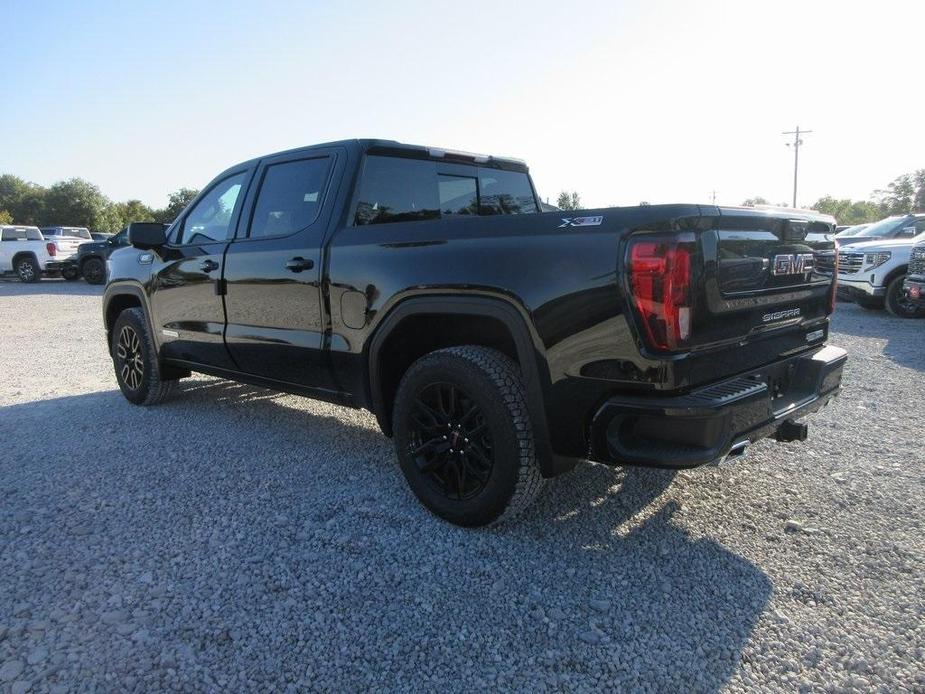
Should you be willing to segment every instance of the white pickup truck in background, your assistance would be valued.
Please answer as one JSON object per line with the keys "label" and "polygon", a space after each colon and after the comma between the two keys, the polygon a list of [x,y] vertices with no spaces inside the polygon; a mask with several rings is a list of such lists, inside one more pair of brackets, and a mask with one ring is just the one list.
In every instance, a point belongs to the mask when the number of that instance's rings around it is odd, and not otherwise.
{"label": "white pickup truck in background", "polygon": [[0,225],[0,273],[15,273],[22,282],[36,282],[44,275],[58,274],[69,265],[68,258],[58,257],[58,248],[54,242],[45,240],[40,230],[33,226],[11,225]]}

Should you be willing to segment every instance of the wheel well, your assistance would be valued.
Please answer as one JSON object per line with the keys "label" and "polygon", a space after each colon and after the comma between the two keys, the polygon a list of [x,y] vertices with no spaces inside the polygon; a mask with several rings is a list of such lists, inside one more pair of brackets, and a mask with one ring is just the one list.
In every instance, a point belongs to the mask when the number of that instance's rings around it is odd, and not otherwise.
{"label": "wheel well", "polygon": [[505,354],[519,364],[515,340],[507,326],[497,318],[481,315],[459,314],[428,314],[411,315],[403,319],[387,336],[378,351],[378,393],[372,393],[374,403],[378,403],[380,411],[376,413],[383,431],[391,436],[392,404],[402,377],[408,368],[419,358],[433,351],[451,346],[476,345],[493,348]]}
{"label": "wheel well", "polygon": [[884,288],[887,288],[891,282],[899,276],[907,274],[908,266],[904,265],[898,267],[894,269],[889,273],[885,279],[883,284]]}
{"label": "wheel well", "polygon": [[112,328],[120,313],[128,308],[141,307],[141,302],[138,297],[132,294],[120,294],[113,297],[107,305],[105,314],[107,337],[107,343],[111,343],[111,334]]}
{"label": "wheel well", "polygon": [[29,251],[20,251],[13,256],[11,263],[15,269],[15,264],[21,259],[27,257],[38,263],[37,257],[33,252]]}

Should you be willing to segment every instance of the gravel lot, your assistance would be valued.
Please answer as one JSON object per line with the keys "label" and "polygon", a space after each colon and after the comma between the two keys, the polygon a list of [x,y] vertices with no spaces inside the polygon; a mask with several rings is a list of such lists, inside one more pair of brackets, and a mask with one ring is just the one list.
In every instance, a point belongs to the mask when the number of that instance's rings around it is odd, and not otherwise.
{"label": "gravel lot", "polygon": [[430,517],[407,490],[387,441],[368,414],[200,376],[185,380],[181,397],[152,410],[129,406],[117,389],[103,341],[99,288],[48,280],[36,285],[0,284],[0,691],[302,690],[394,690],[467,691],[490,687],[531,691],[615,688],[636,691],[792,690],[925,692],[925,592],[923,588],[925,321],[905,321],[840,303],[831,341],[850,350],[845,389],[837,402],[813,418],[807,444],[761,443],[731,466],[678,473],[584,465],[552,484],[523,520],[498,530],[461,530]]}

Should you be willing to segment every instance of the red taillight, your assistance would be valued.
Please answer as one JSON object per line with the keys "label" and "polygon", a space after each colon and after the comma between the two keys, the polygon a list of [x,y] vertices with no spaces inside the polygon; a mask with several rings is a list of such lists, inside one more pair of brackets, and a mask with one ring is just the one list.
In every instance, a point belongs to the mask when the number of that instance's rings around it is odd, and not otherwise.
{"label": "red taillight", "polygon": [[669,351],[683,348],[690,336],[691,278],[691,254],[688,246],[680,239],[652,240],[633,241],[630,251],[630,286],[634,303],[640,317],[649,346],[654,350]]}
{"label": "red taillight", "polygon": [[55,256],[56,254],[56,247],[54,243],[50,242],[46,244],[47,251],[50,256]]}
{"label": "red taillight", "polygon": [[837,301],[837,289],[838,267],[838,250],[836,246],[832,271],[832,280],[829,292],[827,307],[827,314],[830,315],[834,312]]}

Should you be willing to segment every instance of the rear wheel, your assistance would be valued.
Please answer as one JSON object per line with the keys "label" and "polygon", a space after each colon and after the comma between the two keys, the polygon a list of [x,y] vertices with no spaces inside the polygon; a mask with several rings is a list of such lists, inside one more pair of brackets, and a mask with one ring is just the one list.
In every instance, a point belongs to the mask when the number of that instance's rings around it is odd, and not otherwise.
{"label": "rear wheel", "polygon": [[517,365],[498,351],[475,346],[447,348],[430,353],[413,364],[403,377],[395,400],[393,421],[396,450],[402,470],[412,491],[429,510],[447,521],[464,526],[482,526],[513,518],[531,503],[541,489],[543,482],[535,455],[532,427],[527,413],[525,389]]}
{"label": "rear wheel", "polygon": [[82,274],[87,283],[92,284],[103,284],[105,280],[105,265],[101,259],[97,258],[90,258],[82,264]]}
{"label": "rear wheel", "polygon": [[61,275],[65,280],[70,281],[74,281],[80,278],[80,273],[78,269],[73,267],[69,267],[61,270]]}
{"label": "rear wheel", "polygon": [[134,404],[146,406],[160,403],[170,397],[176,391],[177,379],[164,379],[158,362],[157,353],[150,335],[144,313],[141,308],[131,308],[123,311],[117,318],[112,333],[111,351],[117,381],[125,398]]}
{"label": "rear wheel", "polygon": [[40,269],[35,259],[27,256],[17,260],[15,264],[15,271],[19,279],[25,283],[32,283],[37,282],[40,278]]}
{"label": "rear wheel", "polygon": [[885,302],[887,310],[893,315],[904,318],[911,318],[922,317],[925,313],[907,298],[903,286],[905,275],[901,275],[890,282],[887,288]]}

